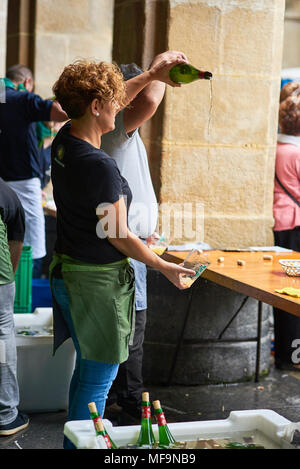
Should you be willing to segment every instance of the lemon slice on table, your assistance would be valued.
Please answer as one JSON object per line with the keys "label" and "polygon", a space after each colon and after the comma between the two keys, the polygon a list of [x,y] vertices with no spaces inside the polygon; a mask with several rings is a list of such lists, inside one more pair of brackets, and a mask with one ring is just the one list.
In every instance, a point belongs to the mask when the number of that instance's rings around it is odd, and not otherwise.
{"label": "lemon slice on table", "polygon": [[291,287],[286,287],[280,290],[275,290],[275,292],[283,294],[287,294],[287,295],[295,297],[299,297],[300,299],[300,289],[298,289]]}

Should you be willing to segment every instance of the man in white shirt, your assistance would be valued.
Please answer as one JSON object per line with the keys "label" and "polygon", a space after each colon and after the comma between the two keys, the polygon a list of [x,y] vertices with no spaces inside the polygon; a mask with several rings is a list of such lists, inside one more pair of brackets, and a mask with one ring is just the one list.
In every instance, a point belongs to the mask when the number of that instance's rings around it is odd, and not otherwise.
{"label": "man in white shirt", "polygon": [[[128,216],[128,225],[130,230],[146,242],[151,237],[156,235],[155,231],[157,223],[158,213],[157,202],[151,179],[146,149],[139,134],[139,127],[154,115],[164,96],[165,90],[165,83],[156,80],[150,84],[139,93],[129,106],[117,114],[114,131],[102,136],[101,148],[115,160],[123,177],[128,181],[133,197]],[[136,286],[136,320],[134,340],[133,345],[129,347],[129,359],[120,365],[117,377],[113,383],[108,399],[107,407],[115,402],[122,407],[123,412],[136,419],[140,420],[141,395],[144,390],[142,371],[144,332],[146,325],[147,301],[147,270],[145,264],[134,260],[130,260],[135,272]],[[120,66],[126,81],[143,72],[135,63]],[[187,61],[185,54],[175,51],[168,51],[155,57],[152,63],[171,56]],[[123,415],[117,424],[135,423],[127,420]]]}

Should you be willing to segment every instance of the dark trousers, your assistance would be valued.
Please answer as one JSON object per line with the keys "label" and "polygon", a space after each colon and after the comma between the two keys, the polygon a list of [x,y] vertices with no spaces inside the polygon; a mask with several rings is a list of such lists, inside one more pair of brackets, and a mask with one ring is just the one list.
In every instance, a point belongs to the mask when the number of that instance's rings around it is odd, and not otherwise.
{"label": "dark trousers", "polygon": [[[293,365],[291,357],[295,348],[291,346],[294,339],[300,339],[300,318],[277,308],[273,308],[274,322],[275,359],[275,365],[282,368]],[[294,230],[274,231],[274,235],[275,245],[294,250],[300,252],[300,227],[296,227]]]}
{"label": "dark trousers", "polygon": [[137,310],[136,313],[135,332],[132,346],[129,346],[129,356],[126,362],[120,364],[117,376],[113,383],[108,396],[107,405],[116,402],[126,411],[131,414],[137,414],[140,418],[141,395],[144,390],[143,383],[142,367],[143,359],[143,346],[146,323],[147,310]]}
{"label": "dark trousers", "polygon": [[43,266],[43,260],[44,258],[33,259],[33,267],[32,278],[34,279],[41,278],[42,274]]}

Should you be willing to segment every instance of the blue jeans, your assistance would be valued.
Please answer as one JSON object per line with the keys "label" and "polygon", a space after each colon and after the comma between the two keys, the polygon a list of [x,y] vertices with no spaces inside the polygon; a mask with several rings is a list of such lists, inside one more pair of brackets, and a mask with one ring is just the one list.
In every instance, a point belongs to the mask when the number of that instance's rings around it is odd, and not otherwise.
{"label": "blue jeans", "polygon": [[[69,398],[68,421],[75,420],[86,420],[90,419],[88,403],[95,402],[101,417],[103,417],[105,406],[105,402],[111,385],[117,374],[119,365],[94,361],[81,358],[81,353],[79,343],[75,331],[69,307],[69,297],[63,280],[53,278],[51,283],[52,293],[60,307],[65,320],[68,325],[77,355],[75,368],[73,374],[70,385]],[[64,444],[64,449],[75,449],[74,445],[65,437]]]}
{"label": "blue jeans", "polygon": [[40,278],[42,277],[43,269],[43,259],[45,258],[41,258],[37,259],[33,259],[33,265],[32,278],[35,279]]}

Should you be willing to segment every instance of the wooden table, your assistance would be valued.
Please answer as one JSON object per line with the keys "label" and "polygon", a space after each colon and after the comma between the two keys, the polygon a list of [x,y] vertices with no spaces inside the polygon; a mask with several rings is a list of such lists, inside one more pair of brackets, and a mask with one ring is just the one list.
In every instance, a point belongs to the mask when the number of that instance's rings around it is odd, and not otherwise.
{"label": "wooden table", "polygon": [[[300,259],[300,252],[295,252],[287,253],[265,252],[229,252],[216,250],[214,251],[204,251],[210,263],[207,269],[202,273],[202,277],[237,292],[245,295],[245,299],[238,310],[234,313],[231,319],[220,335],[221,336],[229,326],[242,308],[248,297],[256,298],[258,301],[257,340],[256,360],[255,381],[257,382],[259,378],[260,349],[261,335],[262,303],[266,303],[272,306],[288,312],[300,317],[300,299],[283,294],[276,293],[275,289],[282,289],[286,287],[300,288],[300,276],[296,277],[288,276],[278,262],[281,259]],[[171,369],[168,382],[171,382],[179,350],[183,341],[184,333],[190,310],[193,291],[198,282],[195,282],[191,288],[191,292],[179,340],[176,349]],[[169,251],[164,254],[163,259],[180,264],[189,252],[177,251]],[[274,260],[264,260],[263,255],[272,255]],[[244,260],[246,265],[237,265],[238,260]],[[221,257],[224,257],[224,262],[219,263],[217,259]]]}

